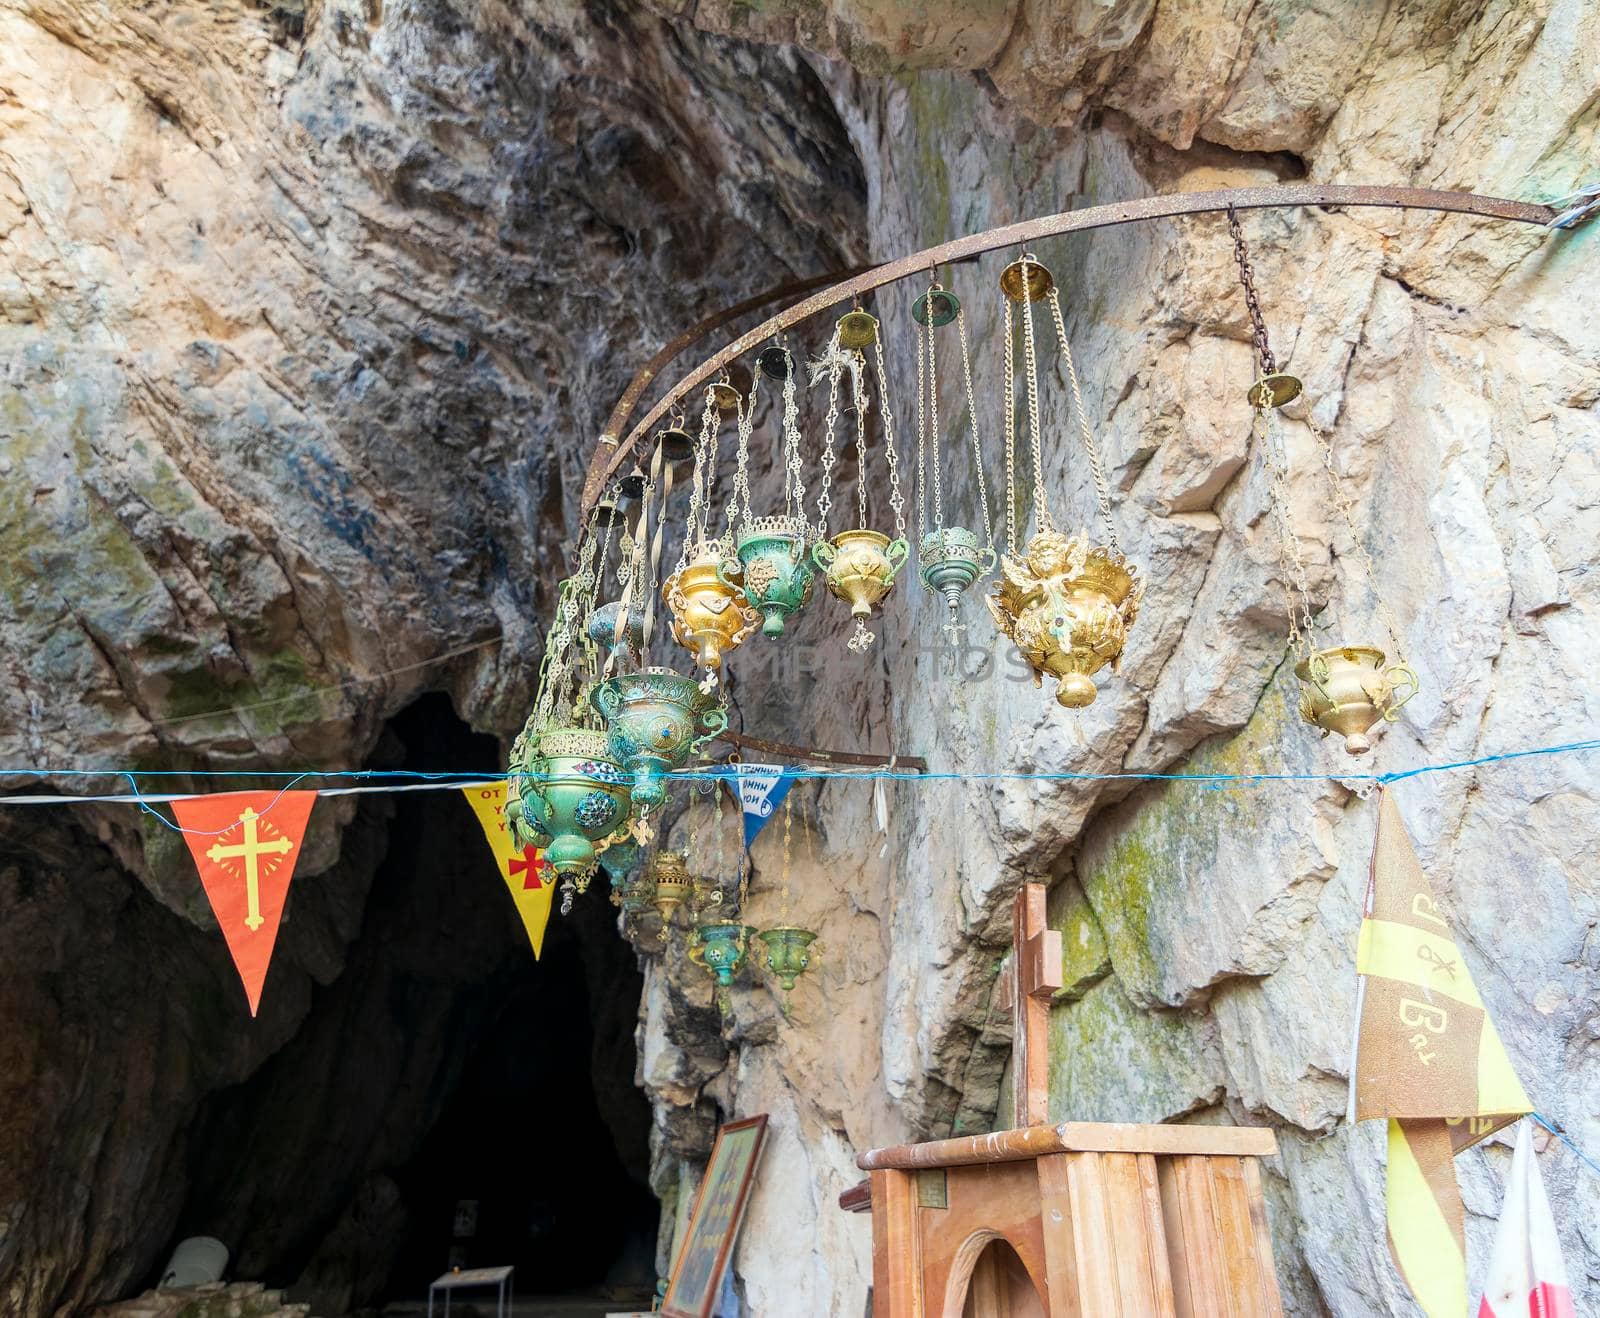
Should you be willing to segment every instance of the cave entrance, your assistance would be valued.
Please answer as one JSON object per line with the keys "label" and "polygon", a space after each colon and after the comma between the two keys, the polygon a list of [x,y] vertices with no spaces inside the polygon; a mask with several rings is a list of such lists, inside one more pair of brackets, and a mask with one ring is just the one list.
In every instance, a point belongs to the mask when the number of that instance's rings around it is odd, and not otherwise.
{"label": "cave entrance", "polygon": [[[383,1296],[392,1301],[425,1295],[428,1282],[453,1266],[468,1268],[513,1265],[518,1296],[591,1294],[647,1304],[653,1285],[658,1206],[642,1177],[646,1148],[621,1149],[612,1124],[626,1122],[628,1143],[647,1141],[648,1108],[641,1115],[632,1101],[631,1047],[611,1053],[596,1033],[633,1024],[590,997],[611,987],[596,983],[585,957],[584,937],[607,936],[608,930],[574,932],[569,921],[553,915],[542,958],[508,987],[461,1072],[450,1101],[412,1160],[393,1174],[409,1210],[406,1240]],[[621,1074],[622,1050],[631,1066]]]}
{"label": "cave entrance", "polygon": [[[642,983],[631,948],[616,935],[603,878],[565,919],[553,910],[539,960],[535,960],[464,800],[438,793],[451,823],[435,825],[433,840],[398,829],[385,866],[427,868],[455,852],[473,860],[473,899],[498,909],[501,938],[484,949],[484,965],[493,968],[494,992],[471,1023],[456,1075],[439,1078],[451,1088],[440,1113],[410,1158],[390,1171],[407,1211],[403,1244],[378,1299],[401,1306],[425,1296],[429,1282],[452,1267],[514,1266],[517,1297],[587,1296],[647,1305],[653,1290],[658,1205],[648,1186],[649,1107],[634,1085],[634,1031]],[[391,724],[408,769],[446,769],[499,763],[497,744],[464,728],[443,696],[426,696]]]}
{"label": "cave entrance", "polygon": [[[342,836],[340,867],[371,864],[364,904],[353,876],[337,871],[310,879],[290,910],[279,955],[297,938],[312,943],[320,905],[348,902],[360,921],[337,976],[310,989],[310,1006],[288,1041],[248,1078],[208,1100],[188,1137],[190,1184],[177,1235],[215,1234],[234,1250],[230,1276],[285,1288],[320,1318],[422,1312],[430,1282],[453,1267],[512,1266],[519,1314],[566,1315],[649,1306],[659,1208],[648,1186],[650,1109],[634,1082],[634,1038],[642,981],[632,948],[617,935],[603,877],[565,918],[553,911],[538,962],[467,801],[455,790],[364,796]],[[434,771],[488,768],[502,762],[498,744],[469,730],[443,695],[427,695],[392,720],[370,762],[376,768]],[[493,1293],[463,1292],[451,1311],[493,1313]],[[533,1305],[533,1296],[570,1298]]]}

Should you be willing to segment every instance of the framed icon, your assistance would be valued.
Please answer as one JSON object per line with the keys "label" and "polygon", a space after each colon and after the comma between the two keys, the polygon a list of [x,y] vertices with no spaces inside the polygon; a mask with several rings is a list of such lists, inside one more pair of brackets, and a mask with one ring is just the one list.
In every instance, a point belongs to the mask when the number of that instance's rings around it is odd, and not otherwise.
{"label": "framed icon", "polygon": [[695,1203],[660,1312],[668,1318],[710,1318],[721,1290],[722,1280],[749,1198],[755,1170],[764,1141],[768,1117],[764,1114],[721,1126]]}

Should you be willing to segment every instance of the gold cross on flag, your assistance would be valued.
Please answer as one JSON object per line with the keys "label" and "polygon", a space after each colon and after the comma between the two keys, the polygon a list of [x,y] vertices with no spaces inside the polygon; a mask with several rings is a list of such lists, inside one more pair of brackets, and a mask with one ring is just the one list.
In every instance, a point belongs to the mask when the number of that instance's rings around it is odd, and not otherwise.
{"label": "gold cross on flag", "polygon": [[245,807],[237,822],[243,826],[242,842],[226,846],[219,841],[211,846],[207,854],[212,861],[218,863],[231,859],[243,859],[247,898],[247,913],[244,922],[251,931],[258,930],[263,923],[259,901],[259,879],[258,858],[264,854],[283,856],[293,849],[294,843],[287,837],[281,836],[269,841],[260,840],[258,834],[258,821],[260,817],[251,807]]}

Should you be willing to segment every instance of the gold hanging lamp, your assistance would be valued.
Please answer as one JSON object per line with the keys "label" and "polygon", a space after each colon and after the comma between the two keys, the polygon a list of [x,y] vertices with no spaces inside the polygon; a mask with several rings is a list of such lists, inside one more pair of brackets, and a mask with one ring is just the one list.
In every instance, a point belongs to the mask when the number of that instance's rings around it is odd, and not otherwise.
{"label": "gold hanging lamp", "polygon": [[1331,443],[1320,429],[1312,427],[1320,446],[1332,496],[1392,646],[1390,652],[1363,641],[1316,649],[1313,639],[1313,615],[1301,544],[1292,524],[1287,450],[1279,410],[1302,394],[1301,381],[1279,369],[1269,341],[1237,212],[1229,208],[1228,223],[1252,329],[1252,341],[1259,373],[1247,396],[1252,409],[1252,434],[1271,475],[1271,499],[1288,599],[1289,647],[1297,657],[1294,673],[1302,688],[1297,710],[1304,721],[1320,729],[1323,736],[1342,735],[1346,752],[1354,757],[1371,751],[1369,732],[1379,721],[1393,721],[1419,688],[1417,674],[1403,659],[1399,627],[1377,590],[1373,563],[1355,523],[1353,507],[1340,479]]}
{"label": "gold hanging lamp", "polygon": [[[840,317],[824,360],[830,385],[818,510],[818,534],[827,537],[840,384],[845,373],[850,375],[856,425],[858,526],[817,541],[811,554],[831,593],[850,606],[856,626],[846,648],[860,654],[875,642],[866,624],[891,589],[911,550],[905,536],[904,501],[901,489],[883,349],[877,319],[858,308]],[[896,537],[868,527],[867,415],[869,407],[866,379],[867,363],[863,349],[870,347],[873,352]]]}
{"label": "gold hanging lamp", "polygon": [[[1003,400],[1004,407],[1008,553],[1001,558],[1001,576],[985,599],[997,627],[1013,641],[1033,669],[1036,685],[1047,674],[1058,679],[1057,702],[1070,709],[1086,708],[1098,695],[1093,675],[1108,664],[1116,671],[1144,595],[1145,583],[1121,549],[1111,514],[1109,488],[1084,405],[1053,275],[1027,252],[1002,272],[1003,332],[1006,342]],[[1042,458],[1037,357],[1032,310],[1035,301],[1047,302],[1068,379],[1084,451],[1091,467],[1106,543],[1092,545],[1085,530],[1069,536],[1056,530],[1049,508]],[[1013,305],[1021,307],[1027,435],[1033,473],[1035,533],[1019,553],[1021,524],[1016,507],[1016,401]]]}
{"label": "gold hanging lamp", "polygon": [[[725,410],[721,396],[733,390],[730,377],[724,377],[707,388],[700,438],[697,445],[691,499],[677,568],[663,584],[662,597],[672,614],[671,629],[674,640],[692,652],[704,675],[701,685],[706,692],[716,685],[724,656],[742,644],[761,623],[761,615],[744,600],[742,577],[724,572],[724,563],[734,557],[730,534],[709,535],[711,492],[717,460],[718,410]],[[747,461],[748,441],[755,405],[755,382],[751,379],[748,407],[734,391],[734,409],[737,413],[742,468]]]}

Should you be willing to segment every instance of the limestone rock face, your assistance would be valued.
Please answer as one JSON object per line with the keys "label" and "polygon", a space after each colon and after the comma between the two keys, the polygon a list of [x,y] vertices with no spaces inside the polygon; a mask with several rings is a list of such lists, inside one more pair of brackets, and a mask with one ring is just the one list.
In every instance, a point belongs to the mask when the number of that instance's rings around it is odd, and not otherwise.
{"label": "limestone rock face", "polygon": [[[525,713],[589,447],[632,370],[687,323],[765,286],[1033,215],[1153,193],[1288,180],[1412,183],[1548,201],[1592,179],[1600,127],[1600,11],[1583,0],[1386,6],[1117,2],[439,5],[338,0],[257,8],[0,2],[0,505],[5,763],[58,767],[357,766],[417,692],[443,689],[474,727],[507,739]],[[727,666],[746,730],[780,740],[925,755],[935,768],[1034,778],[797,787],[787,918],[821,932],[818,962],[787,1003],[770,980],[733,990],[726,1015],[676,944],[646,951],[637,1079],[653,1101],[652,1180],[669,1205],[689,1190],[720,1118],[769,1111],[772,1137],[734,1265],[752,1313],[861,1313],[871,1271],[868,1221],[836,1209],[864,1147],[989,1128],[1000,1105],[1010,1025],[992,1002],[1017,884],[1044,879],[1068,947],[1068,985],[1051,1018],[1053,1116],[1269,1122],[1281,1138],[1267,1186],[1286,1307],[1296,1314],[1414,1313],[1384,1246],[1382,1129],[1342,1125],[1357,924],[1373,815],[1364,773],[1577,741],[1600,729],[1593,550],[1600,537],[1600,326],[1591,312],[1597,237],[1418,213],[1319,210],[1245,215],[1275,350],[1307,388],[1285,419],[1309,585],[1332,640],[1384,634],[1323,470],[1323,440],[1423,690],[1359,765],[1298,723],[1267,478],[1248,423],[1249,329],[1221,216],[1122,228],[1038,248],[1059,279],[1090,418],[1103,438],[1121,536],[1152,584],[1121,669],[1078,717],[1035,689],[971,600],[956,674],[938,648],[944,605],[903,574],[869,655],[845,652],[843,610],[821,592],[780,646],[752,640]],[[260,1077],[268,1093],[333,1046],[310,989],[348,976],[382,818],[320,807],[281,990],[248,1045],[220,1025],[230,983],[176,839],[121,807],[6,818],[0,930],[0,1149],[0,1245],[0,1296],[20,1315],[58,1314],[136,1289],[167,1241],[184,1158],[147,1134],[183,1131],[211,1093]],[[1408,778],[1392,787],[1513,1061],[1544,1115],[1600,1151],[1595,757],[1574,754]],[[1541,1155],[1580,1309],[1600,1304],[1600,1189],[1569,1152]],[[999,442],[998,257],[945,274],[968,309],[990,454]],[[1050,369],[1043,419],[1056,520],[1093,526],[1092,487],[1058,370]],[[1509,1149],[1497,1142],[1459,1159],[1475,1281],[1482,1269]],[[902,443],[914,418],[909,285],[882,297]],[[779,824],[757,841],[747,921],[766,928],[785,910]],[[1290,775],[1243,791],[1049,776],[1178,770]],[[361,1185],[386,1166],[382,1149],[321,1186],[321,1217],[359,1234]],[[313,1256],[330,1295],[355,1291],[315,1242],[258,1236],[256,1265]],[[979,524],[966,451],[945,472],[951,516]],[[961,415],[956,373],[946,370],[941,414]],[[393,1149],[427,1123],[420,1110],[395,1125]],[[145,961],[172,980],[166,998],[148,993]],[[440,994],[469,992],[439,963]]]}
{"label": "limestone rock face", "polygon": [[[1267,482],[1242,396],[1252,374],[1246,319],[1222,216],[1127,228],[1038,249],[1060,280],[1089,410],[1108,453],[1120,532],[1152,584],[1120,674],[1077,720],[1032,688],[971,605],[967,681],[952,681],[935,650],[943,605],[911,588],[892,601],[880,651],[861,661],[841,649],[838,616],[801,634],[823,650],[775,693],[736,665],[736,691],[775,736],[923,755],[939,770],[1306,774],[1246,789],[1040,781],[888,785],[889,835],[881,835],[867,786],[794,790],[821,822],[796,868],[797,920],[821,931],[822,964],[782,1018],[763,987],[734,995],[726,1071],[700,1093],[732,1093],[738,1114],[770,1110],[777,1130],[737,1260],[745,1295],[759,1313],[796,1294],[807,1311],[856,1312],[871,1260],[866,1219],[839,1220],[833,1199],[860,1177],[840,1150],[985,1128],[995,1118],[1009,1027],[990,999],[1009,936],[1009,898],[1024,876],[1052,882],[1052,918],[1067,937],[1069,986],[1052,1015],[1052,1113],[1056,1118],[1267,1122],[1284,1148],[1267,1178],[1279,1269],[1291,1313],[1415,1313],[1386,1256],[1381,1129],[1342,1125],[1354,996],[1354,944],[1374,816],[1369,786],[1340,778],[1592,737],[1595,728],[1592,549],[1600,523],[1588,498],[1600,452],[1600,339],[1581,302],[1597,239],[1420,214],[1255,212],[1244,218],[1276,350],[1307,388],[1284,422],[1295,468],[1292,505],[1328,638],[1385,634],[1323,470],[1322,438],[1424,688],[1366,762],[1353,762],[1298,721]],[[868,173],[873,254],[885,258],[991,224],[1148,193],[1290,180],[1405,182],[1551,200],[1592,174],[1600,21],[1581,3],[1497,11],[1433,5],[1328,17],[1309,6],[1012,5],[1013,32],[994,57],[884,78],[859,54],[867,6],[834,5],[825,54],[858,62],[822,64]],[[1407,779],[1392,789],[1534,1102],[1594,1151],[1597,888],[1585,858],[1595,846],[1593,757],[1568,755]],[[1600,1185],[1555,1143],[1542,1157],[1575,1286],[1587,1296],[1600,1269]],[[1058,372],[1048,373],[1045,424],[1057,521],[1093,526],[1092,490]],[[1485,1263],[1509,1148],[1499,1141],[1459,1159],[1474,1285]],[[967,307],[998,442],[997,260],[945,275]],[[879,304],[897,344],[903,426],[912,414],[908,286]],[[752,924],[773,918],[777,846],[770,826],[757,845]],[[977,523],[968,462],[948,482],[964,525]],[[669,1039],[671,994],[651,992],[646,1036]],[[797,1233],[827,1243],[827,1262],[777,1247]],[[942,412],[960,416],[959,384],[950,372]],[[657,1110],[680,1111],[685,1097],[662,1087]]]}

